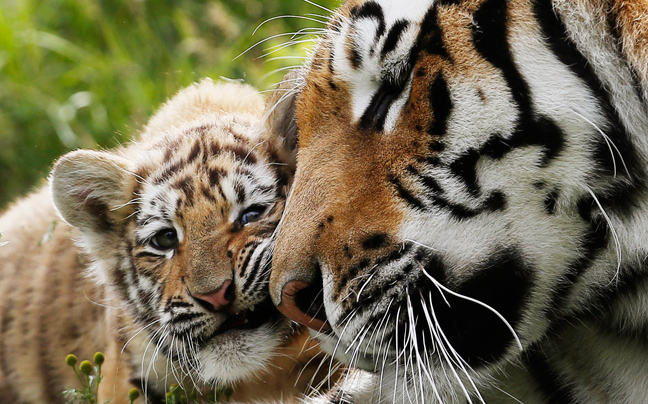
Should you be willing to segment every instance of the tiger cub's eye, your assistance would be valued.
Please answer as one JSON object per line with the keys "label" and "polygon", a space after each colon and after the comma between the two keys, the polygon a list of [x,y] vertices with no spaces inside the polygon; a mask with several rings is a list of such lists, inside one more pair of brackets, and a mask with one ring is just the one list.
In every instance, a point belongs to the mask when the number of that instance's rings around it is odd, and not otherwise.
{"label": "tiger cub's eye", "polygon": [[239,219],[241,224],[244,225],[257,221],[261,218],[261,216],[265,210],[267,206],[257,205],[253,205],[244,210]]}
{"label": "tiger cub's eye", "polygon": [[174,248],[178,245],[177,233],[175,229],[169,229],[164,229],[155,234],[151,240],[151,245],[155,248],[161,250],[166,250]]}

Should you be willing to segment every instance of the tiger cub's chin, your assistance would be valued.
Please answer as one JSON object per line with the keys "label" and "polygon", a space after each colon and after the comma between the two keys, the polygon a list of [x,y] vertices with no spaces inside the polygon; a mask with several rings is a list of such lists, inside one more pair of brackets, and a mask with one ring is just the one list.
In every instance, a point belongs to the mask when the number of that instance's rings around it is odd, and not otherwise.
{"label": "tiger cub's chin", "polygon": [[151,119],[137,142],[113,151],[74,151],[59,159],[52,170],[49,186],[19,202],[0,218],[3,240],[11,242],[0,249],[0,287],[3,292],[0,362],[0,395],[20,403],[64,403],[63,389],[78,387],[75,375],[65,364],[65,355],[72,352],[87,359],[98,349],[106,353],[98,402],[127,403],[129,389],[140,386],[150,402],[161,402],[170,383],[202,389],[233,387],[232,401],[243,402],[281,399],[289,403],[325,379],[329,366],[318,375],[319,353],[303,328],[293,325],[272,306],[267,289],[274,231],[283,211],[287,188],[294,168],[294,140],[284,137],[283,122],[264,112],[264,101],[254,89],[240,84],[215,84],[207,80],[181,91]]}

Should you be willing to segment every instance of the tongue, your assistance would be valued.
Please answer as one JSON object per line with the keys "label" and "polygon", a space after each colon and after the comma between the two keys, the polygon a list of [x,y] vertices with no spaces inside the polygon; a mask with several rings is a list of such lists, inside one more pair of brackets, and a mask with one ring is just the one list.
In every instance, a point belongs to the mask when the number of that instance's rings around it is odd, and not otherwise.
{"label": "tongue", "polygon": [[219,327],[219,331],[222,332],[242,326],[246,323],[246,319],[247,311],[243,311],[229,318]]}

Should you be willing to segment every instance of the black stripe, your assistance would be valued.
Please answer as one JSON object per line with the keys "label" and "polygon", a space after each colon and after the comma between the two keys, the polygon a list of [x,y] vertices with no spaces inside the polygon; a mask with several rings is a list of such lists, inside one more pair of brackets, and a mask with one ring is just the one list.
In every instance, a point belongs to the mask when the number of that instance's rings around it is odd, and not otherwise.
{"label": "black stripe", "polygon": [[222,178],[226,177],[227,173],[225,170],[219,167],[210,167],[208,170],[209,180],[211,188],[215,189],[216,192],[220,195],[223,200],[227,200],[223,190],[220,182]]}
{"label": "black stripe", "polygon": [[419,210],[424,210],[425,208],[422,202],[417,198],[408,190],[404,187],[398,178],[393,176],[389,176],[388,179],[389,182],[392,183],[400,198],[407,202],[408,205],[413,208]]}
{"label": "black stripe", "polygon": [[381,52],[381,58],[384,58],[387,54],[395,49],[399,41],[402,34],[409,26],[409,22],[405,20],[397,20],[392,26],[383,45]]}
{"label": "black stripe", "polygon": [[211,187],[212,186],[219,184],[221,178],[225,177],[228,173],[223,169],[219,167],[210,167],[208,170],[208,174]]}
{"label": "black stripe", "polygon": [[471,218],[484,212],[493,212],[505,209],[507,204],[505,194],[499,190],[493,190],[488,196],[477,208],[470,208],[463,205],[451,202],[445,198],[437,195],[429,197],[433,206],[446,210],[457,220],[465,220]]}
{"label": "black stripe", "polygon": [[476,197],[481,194],[481,189],[477,181],[477,163],[481,157],[480,151],[474,149],[470,149],[449,164],[450,171],[463,182],[468,192],[471,196]]}
{"label": "black stripe", "polygon": [[245,277],[246,271],[250,260],[257,245],[258,245],[262,242],[259,241],[252,241],[247,243],[244,247],[241,252],[245,252],[248,247],[253,246],[248,253],[245,258],[241,266],[240,276],[241,278]]}
{"label": "black stripe", "polygon": [[568,264],[560,282],[556,284],[551,292],[551,297],[548,301],[553,302],[547,311],[550,322],[555,323],[559,322],[562,317],[562,310],[565,306],[565,302],[574,286],[587,270],[593,263],[600,253],[609,244],[609,230],[608,225],[604,218],[600,215],[593,215],[593,211],[599,207],[591,196],[587,196],[580,199],[577,207],[581,218],[588,224],[588,228],[584,233],[577,250],[578,257]]}
{"label": "black stripe", "polygon": [[[328,67],[331,79],[330,80],[332,81],[335,74],[334,61],[335,55],[334,48],[335,47],[331,46],[327,49],[329,50],[328,63]],[[323,41],[326,42],[326,41],[327,40]]]}
{"label": "black stripe", "polygon": [[212,193],[212,189],[209,187],[201,184],[200,188],[201,192],[205,198],[209,200],[209,202],[214,204],[218,203],[216,196]]}
{"label": "black stripe", "polygon": [[[265,256],[266,252],[272,243],[268,243],[267,245],[263,247],[261,251],[259,252],[258,257],[252,268],[248,274],[242,288],[242,293],[246,293],[253,283],[258,282],[257,275],[261,267],[261,263],[264,262],[268,263],[269,261],[265,260]],[[251,257],[256,250],[253,250],[250,254]]]}
{"label": "black stripe", "polygon": [[[367,19],[375,21],[379,24],[373,41],[374,45],[384,33],[385,27],[384,14],[380,5],[373,1],[369,1],[361,6],[354,6],[351,10],[351,19],[354,21],[361,19]],[[349,49],[349,56],[351,64],[354,69],[359,69],[363,61],[362,55],[358,51],[358,47],[356,43],[351,43]],[[372,46],[370,51],[373,55],[374,50],[374,46]]]}
{"label": "black stripe", "polygon": [[447,211],[454,217],[458,220],[463,220],[471,218],[482,212],[478,209],[472,209],[459,204],[453,203],[449,201],[445,198],[440,196],[432,196],[430,199],[433,206],[435,206],[439,208]]}
{"label": "black stripe", "polygon": [[[611,311],[622,298],[625,302],[640,298],[645,292],[646,283],[648,279],[648,259],[645,258],[639,262],[623,266],[619,269],[618,274],[613,282],[599,286],[593,293],[594,298],[587,307],[587,313],[577,313],[569,317],[577,319],[588,318],[594,321],[603,329],[617,336],[633,339],[645,345],[648,344],[646,337],[648,330],[648,324],[647,320],[636,322],[625,321],[620,322],[613,317],[619,318],[618,314]],[[647,257],[645,251],[638,256]]]}
{"label": "black stripe", "polygon": [[193,304],[188,302],[169,299],[165,305],[164,310],[165,314],[170,312],[174,309],[185,308],[193,308],[194,306]]}
{"label": "black stripe", "polygon": [[553,404],[574,404],[577,402],[564,375],[558,374],[551,366],[539,348],[532,347],[523,353],[523,361],[541,391],[546,397],[546,402]]}
{"label": "black stripe", "polygon": [[154,185],[158,185],[167,180],[174,174],[180,170],[186,163],[181,159],[174,162],[170,165],[166,166],[162,171],[153,176],[153,180],[148,181],[153,183]]}
{"label": "black stripe", "polygon": [[[360,128],[365,129],[374,129],[379,131],[383,130],[386,117],[392,104],[403,92],[421,50],[446,54],[440,51],[439,46],[443,49],[443,45],[437,24],[436,10],[433,6],[427,11],[422,27],[415,43],[408,53],[409,57],[398,71],[398,76],[386,77],[360,119]],[[398,38],[406,28],[405,22],[397,21],[384,44],[383,57],[392,46],[396,46]],[[440,115],[444,114],[442,105],[438,105]],[[383,27],[377,35],[382,35]]]}
{"label": "black stripe", "polygon": [[245,188],[242,183],[237,181],[234,185],[234,192],[235,190],[237,200],[236,200],[238,204],[243,205],[245,201],[246,195]]}
{"label": "black stripe", "polygon": [[439,184],[435,178],[421,174],[417,168],[412,165],[407,167],[407,171],[418,179],[427,190],[428,195],[431,197],[437,195],[443,195],[444,191]]}
{"label": "black stripe", "polygon": [[382,131],[384,127],[384,123],[390,107],[393,103],[403,91],[403,85],[400,83],[393,83],[390,81],[383,81],[380,87],[373,96],[369,105],[363,114],[360,120],[360,127],[366,130],[373,129],[378,131]]}
{"label": "black stripe", "polygon": [[178,313],[172,314],[170,323],[175,324],[189,323],[193,320],[199,319],[200,318],[204,316],[204,314],[202,313],[197,312],[193,312],[191,313]]}
{"label": "black stripe", "polygon": [[166,256],[162,255],[153,253],[146,251],[142,251],[135,254],[135,258],[141,259],[142,258],[149,257],[157,259],[163,258]]}
{"label": "black stripe", "polygon": [[348,283],[354,281],[360,272],[367,268],[371,263],[370,259],[365,258],[360,260],[358,264],[348,267],[337,280],[335,286],[332,296],[334,300],[337,300]]}
{"label": "black stripe", "polygon": [[427,188],[431,195],[435,195],[438,196],[443,195],[444,191],[435,179],[431,177],[422,175],[419,177],[424,186]]}
{"label": "black stripe", "polygon": [[412,51],[412,54],[418,53],[418,51],[424,51],[432,55],[438,55],[446,58],[450,58],[442,38],[442,33],[438,23],[438,9],[434,6],[427,11],[421,25],[419,37],[417,38],[416,45]]}
{"label": "black stripe", "polygon": [[[534,5],[534,12],[540,24],[543,35],[547,40],[549,46],[558,59],[581,79],[589,88],[599,102],[610,125],[605,132],[620,152],[610,151],[606,141],[600,136],[594,157],[598,164],[601,174],[614,175],[615,160],[619,176],[630,176],[634,180],[630,185],[620,186],[610,195],[599,196],[599,200],[605,207],[609,207],[621,213],[628,215],[634,210],[637,194],[645,190],[644,186],[646,174],[645,166],[631,140],[616,108],[612,103],[611,96],[589,62],[580,51],[575,43],[570,40],[563,22],[553,9],[550,1],[536,1]],[[619,161],[623,158],[630,174],[626,173]],[[617,154],[614,158],[612,153]]]}
{"label": "black stripe", "polygon": [[474,15],[473,41],[476,49],[489,63],[501,70],[522,113],[528,113],[531,108],[528,86],[516,68],[512,59],[507,32],[508,17],[506,0],[486,0]]}
{"label": "black stripe", "polygon": [[[374,306],[374,304],[380,300],[385,300],[388,292],[394,288],[398,289],[400,286],[394,284],[393,280],[388,281],[381,281],[379,285],[370,285],[373,287],[368,287],[363,291],[362,302],[362,307],[357,308],[359,314]],[[376,260],[373,265],[377,269],[383,268],[399,260],[410,252],[414,245],[410,242],[406,242],[390,253]],[[397,272],[401,274],[408,272],[407,268],[412,269],[412,262],[406,262],[402,270]],[[335,300],[343,288],[342,287],[338,287],[337,294],[333,296]],[[349,312],[345,315],[350,315],[353,313]],[[343,323],[342,319],[339,323]]]}
{"label": "black stripe", "polygon": [[[137,216],[136,220],[136,224],[141,228],[144,224],[157,217],[156,215],[145,214],[141,214]],[[138,239],[138,243],[143,241]]]}
{"label": "black stripe", "polygon": [[352,8],[351,13],[352,19],[355,20],[363,18],[372,19],[378,22],[378,27],[376,37],[380,37],[384,34],[385,30],[385,26],[384,15],[382,8],[379,4],[374,1],[369,1],[360,6],[361,7],[356,6]]}
{"label": "black stripe", "polygon": [[361,244],[363,249],[368,250],[374,249],[378,249],[384,246],[388,242],[389,238],[387,234],[383,233],[375,233],[365,237]]}
{"label": "black stripe", "polygon": [[244,250],[252,246],[255,246],[259,244],[260,242],[256,240],[253,240],[248,242],[243,246],[243,250]]}
{"label": "black stripe", "polygon": [[475,14],[475,28],[473,28],[473,37],[476,49],[486,60],[501,71],[505,79],[520,112],[520,116],[511,138],[503,140],[496,135],[480,153],[496,158],[500,157],[514,148],[534,145],[543,147],[545,155],[540,164],[545,165],[552,159],[558,156],[564,145],[564,135],[559,127],[551,118],[542,116],[534,117],[532,102],[529,88],[513,61],[509,45],[507,26],[507,0],[487,0]]}
{"label": "black stripe", "polygon": [[187,158],[186,163],[187,165],[193,162],[198,157],[202,150],[202,145],[200,141],[199,140],[195,140],[193,145]]}
{"label": "black stripe", "polygon": [[222,150],[229,152],[234,155],[234,159],[251,164],[255,164],[257,161],[257,159],[253,152],[243,145],[239,144],[231,144],[222,146]]}
{"label": "black stripe", "polygon": [[[414,316],[422,321],[426,318],[425,313],[434,310],[439,325],[451,345],[470,366],[475,367],[499,360],[513,343],[513,335],[505,323],[491,311],[469,300],[445,293],[440,292],[438,286],[422,273],[419,279],[409,284],[409,293]],[[474,275],[454,289],[458,294],[472,298],[489,306],[501,314],[514,329],[521,319],[525,309],[529,291],[534,282],[532,266],[524,260],[520,250],[509,247],[504,249],[496,249],[481,263],[470,271]],[[447,271],[441,257],[434,252],[426,251],[426,260],[422,263],[428,273],[440,284],[448,286]],[[419,326],[414,330],[404,329],[405,335],[410,332],[417,332],[419,343],[427,342],[428,347],[433,346],[434,338],[427,327]],[[402,310],[407,308],[407,302],[403,297]],[[431,295],[431,307],[428,299]],[[407,329],[409,324],[405,323]]]}
{"label": "black stripe", "polygon": [[[543,148],[543,156],[540,162],[540,166],[547,166],[551,160],[558,156],[564,145],[564,134],[555,122],[551,118],[544,116],[539,116],[532,121],[522,119],[514,133],[510,138],[503,138],[496,134],[479,150],[479,154],[488,156],[494,159],[499,159],[503,157],[512,150],[517,148],[529,146],[539,146]],[[529,122],[525,125],[522,121]]]}
{"label": "black stripe", "polygon": [[452,109],[452,103],[449,90],[446,81],[440,72],[431,85],[429,92],[429,99],[431,108],[434,115],[434,119],[428,130],[429,134],[434,137],[441,137],[447,132],[447,121]]}

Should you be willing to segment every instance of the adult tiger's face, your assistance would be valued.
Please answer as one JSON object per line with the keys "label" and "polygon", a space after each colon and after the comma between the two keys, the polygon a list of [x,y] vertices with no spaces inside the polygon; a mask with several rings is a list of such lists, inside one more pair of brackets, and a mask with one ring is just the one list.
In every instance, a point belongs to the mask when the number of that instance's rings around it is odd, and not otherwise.
{"label": "adult tiger's face", "polygon": [[[646,147],[644,136],[648,124],[633,74],[608,32],[607,21],[589,1],[572,2],[483,0],[479,1],[348,1],[334,17],[312,58],[296,106],[300,150],[295,181],[278,236],[270,287],[273,298],[285,315],[326,332],[320,336],[340,358],[389,377],[399,373],[408,381],[430,380],[437,390],[489,372],[541,339],[559,320],[585,306],[616,281],[622,282],[624,270],[616,265],[620,253],[630,262],[641,255],[627,220],[643,203]],[[615,64],[615,73],[599,77],[594,73],[608,63]],[[583,18],[588,12],[598,25]],[[623,98],[623,109],[614,106]]]}
{"label": "adult tiger's face", "polygon": [[[156,345],[148,349],[154,356],[161,352],[177,362],[184,372],[196,373],[191,378],[211,383],[229,383],[253,376],[264,369],[295,329],[274,307],[267,292],[273,233],[283,210],[290,168],[279,160],[278,142],[259,137],[259,124],[263,103],[257,93],[243,87],[213,86],[209,81],[183,91],[160,112],[141,140],[118,153],[83,151],[72,152],[59,160],[52,174],[52,189],[57,206],[66,220],[83,231],[82,243],[95,262],[92,274],[104,282],[135,318],[140,328]],[[210,97],[229,97],[228,103],[247,103],[248,110],[227,114],[209,103]],[[182,122],[198,112],[195,122]],[[142,370],[145,379],[151,367]],[[160,125],[165,118],[171,121]]]}

